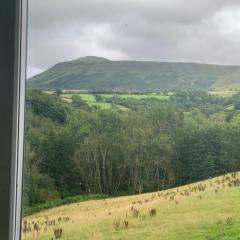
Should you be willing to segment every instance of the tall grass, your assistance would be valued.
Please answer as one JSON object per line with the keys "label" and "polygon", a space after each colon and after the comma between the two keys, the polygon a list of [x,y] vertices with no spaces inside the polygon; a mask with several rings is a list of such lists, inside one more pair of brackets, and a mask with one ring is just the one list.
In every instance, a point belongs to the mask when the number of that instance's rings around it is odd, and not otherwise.
{"label": "tall grass", "polygon": [[23,215],[24,217],[46,210],[63,205],[67,205],[69,204],[87,201],[92,200],[94,200],[105,199],[109,197],[106,195],[97,194],[93,194],[91,195],[82,195],[71,197],[64,198],[62,199],[58,199],[46,202],[46,203],[41,204],[31,207],[23,207]]}

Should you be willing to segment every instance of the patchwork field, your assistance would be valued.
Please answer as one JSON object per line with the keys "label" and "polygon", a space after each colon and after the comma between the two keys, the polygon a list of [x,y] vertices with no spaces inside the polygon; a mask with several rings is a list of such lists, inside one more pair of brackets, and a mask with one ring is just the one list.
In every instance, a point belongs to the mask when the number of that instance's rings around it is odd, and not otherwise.
{"label": "patchwork field", "polygon": [[[140,100],[145,99],[151,99],[151,98],[159,100],[169,100],[169,99],[172,94],[173,93],[169,92],[168,95],[159,95],[155,93],[145,94],[113,94],[109,93],[103,94],[96,94],[102,97],[102,100],[97,101],[95,96],[93,94],[89,93],[78,93],[78,94],[82,99],[84,101],[90,106],[94,106],[98,107],[102,109],[109,109],[113,107],[116,107],[122,110],[126,110],[127,108],[121,105],[107,102],[107,100],[111,98],[116,97],[127,100],[128,99]],[[231,90],[223,90],[219,91],[209,91],[208,93],[213,96],[220,96],[225,98],[228,97],[232,97],[233,95],[238,93],[238,91]],[[61,99],[70,103],[72,102],[72,94],[70,93],[64,93],[62,94],[61,95]],[[232,109],[231,105],[228,109]],[[52,93],[50,90],[48,93]]]}
{"label": "patchwork field", "polygon": [[163,95],[158,95],[153,93],[151,94],[100,94],[102,97],[107,98],[115,96],[117,96],[124,99],[128,99],[130,98],[138,100],[142,99],[146,99],[153,98],[161,100],[168,100],[169,98],[169,96]]}
{"label": "patchwork field", "polygon": [[82,202],[59,207],[30,216],[26,217],[23,222],[22,233],[22,240],[29,240],[35,239],[44,240],[57,239],[68,240],[85,240],[90,239],[113,240],[141,240],[150,239],[155,240],[159,239],[164,240],[204,240],[214,240],[221,239],[228,240],[239,239],[240,219],[240,173],[233,173],[227,175],[201,182],[177,188],[158,192],[138,195],[105,199]]}
{"label": "patchwork field", "polygon": [[[126,108],[120,105],[114,104],[109,103],[104,100],[106,100],[115,96],[116,96],[123,99],[133,99],[137,100],[154,98],[160,100],[168,100],[170,96],[164,95],[158,95],[153,93],[151,94],[110,94],[112,93],[106,94],[96,94],[102,97],[102,100],[98,101],[96,99],[94,95],[89,93],[78,93],[79,95],[82,99],[84,101],[90,106],[96,106],[101,108],[102,109],[109,109],[114,106],[116,106],[124,111]],[[68,102],[71,102],[72,100],[72,94],[68,93],[64,93],[60,95],[62,99]]]}
{"label": "patchwork field", "polygon": [[232,90],[233,91],[227,90],[221,90],[217,91],[209,91],[209,94],[217,96],[228,97],[234,96],[233,95],[238,93],[240,91],[236,91]]}

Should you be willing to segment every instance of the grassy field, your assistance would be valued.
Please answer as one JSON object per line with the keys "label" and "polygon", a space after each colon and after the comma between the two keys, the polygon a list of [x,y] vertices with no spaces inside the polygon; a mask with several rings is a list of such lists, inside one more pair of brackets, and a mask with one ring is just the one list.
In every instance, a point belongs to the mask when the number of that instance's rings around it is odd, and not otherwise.
{"label": "grassy field", "polygon": [[222,90],[218,90],[220,91],[209,91],[209,94],[217,96],[228,97],[230,97],[239,92],[239,91]]}
{"label": "grassy field", "polygon": [[168,100],[170,96],[161,95],[153,94],[100,94],[101,96],[105,98],[109,98],[115,96],[117,96],[124,99],[137,99],[135,100],[148,99],[153,98],[161,100]]}
{"label": "grassy field", "polygon": [[86,103],[90,106],[96,106],[101,108],[102,109],[110,109],[112,106],[112,104],[104,102],[88,102]]}
{"label": "grassy field", "polygon": [[[87,102],[96,102],[96,100],[94,96],[95,95],[89,94],[78,94],[81,96],[82,100],[86,101]],[[72,99],[72,94],[64,93],[65,94],[61,94],[61,98],[70,99]]]}
{"label": "grassy field", "polygon": [[[89,93],[78,93],[81,97],[83,101],[85,101],[90,107],[94,106],[98,107],[102,109],[111,109],[112,107],[116,107],[122,110],[127,110],[127,108],[123,106],[111,103],[107,103],[106,100],[115,96],[116,96],[123,99],[133,99],[137,100],[154,98],[160,100],[169,100],[170,96],[173,93],[169,92],[168,95],[159,95],[155,93],[143,94],[113,94],[109,93],[105,94],[98,94],[104,99],[101,101],[97,101],[94,95]],[[215,96],[228,97],[230,97],[239,92],[237,91],[231,90],[221,90],[217,91],[209,91],[208,93]],[[72,99],[72,94],[70,93],[65,93],[61,94],[61,99],[70,103],[71,103]],[[226,108],[226,110],[232,110],[233,106],[231,105]],[[52,91],[48,91],[45,93],[51,94],[54,92]]]}
{"label": "grassy field", "polygon": [[33,239],[46,240],[54,239],[54,228],[56,233],[60,235],[62,240],[91,240],[95,239],[108,240],[143,240],[147,239],[158,240],[219,240],[217,239],[227,240],[240,239],[240,173],[235,173],[190,185],[164,191],[139,195],[114,198],[102,200],[96,200],[62,206],[24,218],[22,240],[29,240]]}
{"label": "grassy field", "polygon": [[[86,102],[89,106],[96,106],[101,108],[102,109],[110,109],[112,106],[112,104],[104,102],[97,102],[95,96],[91,94],[87,94],[81,93],[82,94],[78,94],[81,96],[82,100]],[[66,101],[69,102],[73,101],[72,100],[72,94],[65,94],[65,93],[61,95],[61,98]]]}
{"label": "grassy field", "polygon": [[[109,109],[114,106],[115,106],[123,110],[126,110],[126,108],[122,106],[109,103],[105,102],[106,99],[115,96],[117,96],[124,99],[131,99],[131,98],[136,100],[147,99],[153,98],[161,100],[168,100],[170,96],[161,95],[153,94],[155,93],[149,94],[139,94],[141,95],[133,94],[98,94],[103,97],[103,101],[96,101],[96,99],[94,95],[93,94],[83,93],[79,93],[79,94],[84,102],[85,101],[89,106],[96,106],[101,108],[102,109]],[[61,93],[61,97],[64,101],[71,102],[72,100],[72,94],[68,93],[63,93],[62,95]]]}

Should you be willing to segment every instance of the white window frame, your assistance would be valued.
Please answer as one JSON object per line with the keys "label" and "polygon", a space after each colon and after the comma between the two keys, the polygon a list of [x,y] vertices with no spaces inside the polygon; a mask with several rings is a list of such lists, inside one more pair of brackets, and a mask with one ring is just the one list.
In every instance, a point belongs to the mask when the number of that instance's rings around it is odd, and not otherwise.
{"label": "white window frame", "polygon": [[0,30],[1,34],[0,39],[0,111],[0,120],[0,181],[0,240],[19,240],[21,237],[21,208],[23,161],[24,120],[26,68],[27,14],[27,0],[2,0],[0,12]]}

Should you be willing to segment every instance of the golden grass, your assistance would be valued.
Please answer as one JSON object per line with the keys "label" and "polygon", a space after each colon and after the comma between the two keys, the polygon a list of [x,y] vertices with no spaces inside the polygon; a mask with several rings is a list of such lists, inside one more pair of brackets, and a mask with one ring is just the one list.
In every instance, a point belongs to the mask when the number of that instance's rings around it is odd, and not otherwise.
{"label": "golden grass", "polygon": [[[68,240],[95,239],[103,240],[118,239],[135,240],[148,239],[161,240],[214,239],[240,239],[236,237],[240,234],[240,173],[236,173],[223,176],[209,180],[177,188],[159,192],[100,200],[96,200],[72,204],[55,208],[27,217],[23,220],[27,226],[31,226],[31,231],[23,227],[22,240],[29,240],[34,239],[45,240],[55,239],[53,229],[62,228],[63,232],[61,239]],[[35,223],[42,229],[40,230],[32,230]],[[156,210],[156,214],[149,214],[155,212]]]}

